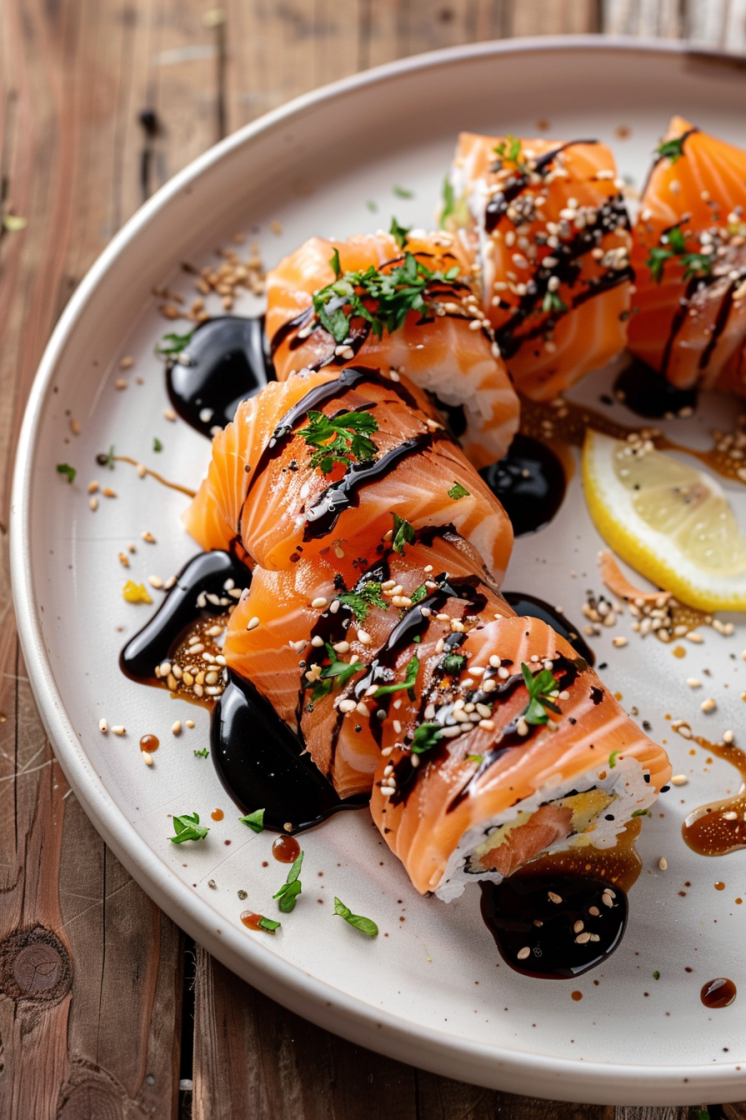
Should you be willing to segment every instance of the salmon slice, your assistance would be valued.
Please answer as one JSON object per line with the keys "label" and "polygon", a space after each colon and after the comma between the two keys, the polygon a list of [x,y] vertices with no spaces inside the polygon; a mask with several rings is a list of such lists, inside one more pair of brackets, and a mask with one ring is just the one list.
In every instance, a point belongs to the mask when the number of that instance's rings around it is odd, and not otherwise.
{"label": "salmon slice", "polygon": [[[482,878],[496,882],[548,848],[578,845],[610,847],[631,816],[647,809],[672,773],[665,751],[640,731],[593,672],[551,628],[535,618],[487,618],[470,629],[458,652],[467,658],[459,680],[431,677],[423,682],[423,698],[399,717],[402,732],[395,736],[384,722],[383,749],[393,748],[379,763],[371,803],[373,817],[390,848],[402,861],[415,887],[422,893],[434,890],[446,901],[460,894],[467,882]],[[520,666],[526,665],[532,680],[544,671],[554,683],[545,723],[524,723],[530,698]]]}
{"label": "salmon slice", "polygon": [[391,537],[400,546],[418,529],[451,526],[475,547],[497,581],[502,579],[512,548],[512,527],[501,505],[446,432],[424,393],[398,374],[395,380],[371,368],[349,367],[343,370],[296,374],[281,383],[273,383],[239,406],[234,421],[215,437],[207,476],[185,515],[186,528],[204,549],[228,549],[269,570],[287,569],[301,560],[321,555],[332,547],[352,557],[369,555]]}
{"label": "salmon slice", "polygon": [[743,354],[746,332],[746,152],[701,131],[685,119],[675,115],[660,146],[643,194],[639,216],[634,227],[632,261],[637,279],[629,330],[629,349],[680,389],[721,387],[746,395]]}
{"label": "salmon slice", "polygon": [[[410,661],[417,644],[406,642],[388,670],[384,667],[386,645],[400,620],[402,605],[429,597],[447,580],[455,594],[479,595],[496,612],[511,613],[476,551],[460,537],[448,531],[428,534],[401,554],[390,549],[372,559],[371,566],[362,571],[331,552],[325,557],[300,561],[288,571],[254,570],[251,588],[234,610],[227,630],[224,653],[229,669],[251,682],[272,704],[278,716],[300,735],[319,770],[330,780],[341,798],[371,791],[381,748],[379,728],[365,706],[357,711],[360,680],[378,660],[382,685],[386,674],[394,676],[400,660]],[[470,600],[453,597],[453,612],[470,610]],[[332,668],[330,648],[341,676],[319,675]],[[393,702],[408,698],[402,689],[401,696],[390,694]],[[347,674],[344,665],[361,667]]]}
{"label": "salmon slice", "polygon": [[483,307],[494,328],[496,340],[518,390],[537,401],[550,399],[592,370],[605,365],[624,348],[630,303],[629,222],[612,153],[602,142],[493,137],[461,133],[449,179],[449,198],[440,220],[449,230],[458,231],[467,250],[475,256],[481,277]]}
{"label": "salmon slice", "polygon": [[[279,380],[304,367],[339,369],[351,364],[370,364],[382,370],[403,373],[447,409],[464,410],[457,432],[468,458],[479,470],[504,456],[519,424],[519,402],[472,288],[472,267],[457,238],[446,232],[407,235],[403,248],[392,235],[383,232],[336,241],[313,237],[268,273],[266,327]],[[314,308],[314,298],[325,293],[337,304],[341,302],[330,288],[337,280],[334,263],[342,274],[363,273],[370,268],[390,276],[402,267],[408,257],[441,277],[453,270],[458,274],[449,280],[434,280],[423,289],[427,308],[408,311],[399,327],[377,334],[369,320],[353,314],[337,340],[324,326]],[[364,304],[375,313],[377,301],[367,296]],[[351,312],[351,303],[342,301],[341,306]]]}

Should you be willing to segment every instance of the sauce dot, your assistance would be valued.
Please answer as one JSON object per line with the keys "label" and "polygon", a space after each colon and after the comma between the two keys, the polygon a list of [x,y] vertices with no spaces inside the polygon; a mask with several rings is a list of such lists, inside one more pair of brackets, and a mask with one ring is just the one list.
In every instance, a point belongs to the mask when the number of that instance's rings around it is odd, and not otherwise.
{"label": "sauce dot", "polygon": [[224,817],[224,813],[222,809],[216,808],[211,814],[211,818],[215,821],[221,821]]}
{"label": "sauce dot", "polygon": [[716,881],[714,884],[715,889],[719,891],[721,891],[725,889],[725,883],[721,881]]}
{"label": "sauce dot", "polygon": [[717,978],[706,983],[701,990],[701,1001],[707,1008],[723,1008],[732,1004],[736,997],[737,991],[736,986],[733,981],[727,978]]}
{"label": "sauce dot", "polygon": [[151,753],[158,749],[159,745],[160,745],[159,740],[156,736],[149,734],[143,735],[140,740],[140,750]]}
{"label": "sauce dot", "polygon": [[672,653],[675,658],[681,659],[686,656],[686,649],[680,645],[673,648]]}
{"label": "sauce dot", "polygon": [[742,898],[738,897],[735,900],[735,904],[737,905],[741,905],[743,901]]}
{"label": "sauce dot", "polygon": [[583,996],[582,992],[576,990],[571,993],[571,997],[574,1001],[578,1001],[582,1000]]}
{"label": "sauce dot", "polygon": [[285,835],[277,837],[272,846],[272,854],[277,861],[284,863],[293,863],[297,858],[300,853],[300,846],[298,842],[294,837]]}
{"label": "sauce dot", "polygon": [[250,929],[260,931],[262,928],[259,924],[263,916],[260,914],[249,911],[245,911],[241,913],[240,918],[241,922]]}

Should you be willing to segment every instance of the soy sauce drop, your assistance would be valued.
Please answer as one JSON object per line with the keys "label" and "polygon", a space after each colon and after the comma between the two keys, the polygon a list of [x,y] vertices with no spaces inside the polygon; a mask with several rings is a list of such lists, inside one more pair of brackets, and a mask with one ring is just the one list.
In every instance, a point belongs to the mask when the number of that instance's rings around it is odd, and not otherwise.
{"label": "soy sauce drop", "polygon": [[726,1007],[733,1003],[737,994],[736,984],[728,978],[717,978],[707,982],[702,988],[700,994],[702,1003],[709,1008],[718,1009]]}
{"label": "soy sauce drop", "polygon": [[515,537],[535,532],[550,523],[560,508],[566,489],[566,476],[561,461],[547,445],[532,437],[519,433],[514,438],[507,456],[479,472],[481,476],[504,507],[513,525]]}
{"label": "soy sauce drop", "polygon": [[177,360],[168,363],[166,371],[167,390],[172,404],[178,415],[200,433],[209,437],[214,426],[222,428],[232,420],[241,401],[254,395],[275,377],[266,339],[264,316],[253,318],[222,316],[205,321],[196,328],[186,348]]}
{"label": "soy sauce drop", "polygon": [[140,740],[140,750],[151,753],[157,750],[160,744],[159,740],[156,736],[149,734],[143,735]]}
{"label": "soy sauce drop", "polygon": [[614,395],[631,411],[646,419],[661,419],[667,416],[677,416],[683,408],[695,410],[697,403],[697,393],[696,389],[686,390],[678,389],[670,383],[659,373],[640,360],[633,360],[618,376],[614,384]]}
{"label": "soy sauce drop", "polygon": [[627,895],[616,885],[609,894],[609,884],[604,880],[578,875],[524,876],[518,873],[497,884],[482,883],[481,915],[493,936],[502,959],[515,971],[535,978],[566,979],[578,976],[606,960],[620,944],[627,924]]}
{"label": "soy sauce drop", "polygon": [[278,862],[285,863],[293,863],[298,857],[300,853],[300,845],[294,837],[287,835],[277,837],[272,846],[272,855]]}
{"label": "soy sauce drop", "polygon": [[519,616],[526,616],[536,618],[546,623],[565,639],[586,662],[592,666],[595,662],[595,655],[580,634],[579,630],[560,612],[545,601],[528,593],[507,591],[503,593],[504,597]]}

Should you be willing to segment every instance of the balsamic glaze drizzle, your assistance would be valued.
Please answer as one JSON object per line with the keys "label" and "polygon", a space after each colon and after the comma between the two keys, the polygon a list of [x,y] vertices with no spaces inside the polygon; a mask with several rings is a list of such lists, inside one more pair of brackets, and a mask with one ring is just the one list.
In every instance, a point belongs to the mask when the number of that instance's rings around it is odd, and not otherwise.
{"label": "balsamic glaze drizzle", "polygon": [[697,402],[697,389],[686,390],[677,388],[662,375],[638,359],[632,359],[616,378],[613,389],[615,396],[632,412],[647,419],[660,419],[678,414],[684,408],[695,409]]}
{"label": "balsamic glaze drizzle", "polygon": [[503,506],[510,519],[516,537],[537,531],[551,522],[560,508],[566,489],[566,476],[561,461],[544,442],[518,432],[514,438],[506,455],[499,461],[480,471],[480,475]]}

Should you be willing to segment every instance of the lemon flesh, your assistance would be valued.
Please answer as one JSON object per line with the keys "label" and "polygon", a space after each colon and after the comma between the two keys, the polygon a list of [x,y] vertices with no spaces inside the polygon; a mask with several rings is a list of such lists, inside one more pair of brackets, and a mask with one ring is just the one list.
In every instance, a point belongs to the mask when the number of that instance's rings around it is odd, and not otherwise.
{"label": "lemon flesh", "polygon": [[583,484],[590,514],[601,536],[621,558],[656,585],[673,593],[682,603],[707,611],[722,609],[746,611],[746,538],[740,529],[722,488],[713,477],[654,449],[650,443],[632,444],[587,430],[583,453]]}

